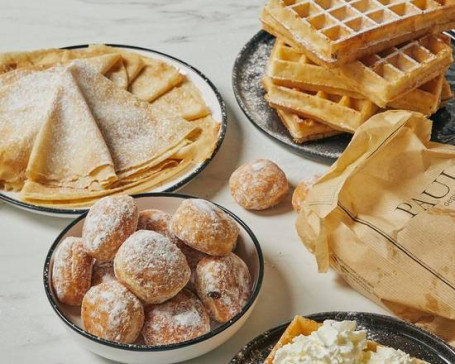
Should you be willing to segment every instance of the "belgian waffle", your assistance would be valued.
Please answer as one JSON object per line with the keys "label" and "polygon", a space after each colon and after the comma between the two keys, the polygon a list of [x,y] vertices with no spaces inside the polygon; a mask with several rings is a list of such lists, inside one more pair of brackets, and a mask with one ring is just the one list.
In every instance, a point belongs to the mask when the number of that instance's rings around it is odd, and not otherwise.
{"label": "belgian waffle", "polygon": [[292,89],[272,84],[269,88],[266,99],[272,107],[296,114],[304,118],[308,118],[323,123],[337,130],[353,133],[359,126],[371,116],[377,112],[378,108],[375,104],[368,100],[361,98],[356,98],[348,96],[343,96],[323,91],[309,91]]}
{"label": "belgian waffle", "polygon": [[441,99],[439,107],[441,108],[446,106],[449,100],[451,100],[453,97],[453,93],[452,93],[450,84],[446,81],[448,80],[444,80],[443,83],[441,93]]}
{"label": "belgian waffle", "polygon": [[289,32],[299,50],[303,51],[315,62],[330,67],[345,64],[358,58],[378,52],[428,33],[438,33],[453,27],[455,20],[455,0],[440,1],[430,0],[269,0],[265,8],[266,12],[278,23]]}
{"label": "belgian waffle", "polygon": [[[278,107],[275,107],[277,114],[283,124],[287,129],[295,142],[300,144],[308,141],[317,140],[336,135],[342,132],[334,129],[328,125],[316,121],[308,118],[303,118],[296,114],[282,109]],[[268,91],[273,85],[272,80],[268,77],[264,77],[262,81],[265,90]]]}
{"label": "belgian waffle", "polygon": [[[357,98],[366,98],[357,92],[358,88],[353,86],[353,82],[346,82],[346,79],[330,69],[327,69],[312,62],[308,57],[287,45],[281,39],[277,39],[271,53],[267,69],[267,76],[277,85],[311,91],[323,91],[343,96],[349,96]],[[420,112],[428,116],[437,111],[440,101],[444,77],[441,74],[433,79],[401,96],[393,101],[384,106],[396,109],[405,109]]]}
{"label": "belgian waffle", "polygon": [[279,117],[283,124],[287,129],[295,142],[300,144],[309,141],[317,140],[330,137],[342,133],[341,131],[336,130],[329,126],[315,121],[311,119],[303,118],[293,113],[277,108],[276,110]]}
{"label": "belgian waffle", "polygon": [[[400,45],[336,68],[330,69],[320,66],[305,54],[298,50],[281,28],[273,33],[279,40],[277,44],[278,49],[272,54],[272,59],[277,60],[276,64],[269,67],[269,73],[274,72],[274,82],[290,87],[303,87],[312,91],[320,90],[320,86],[325,86],[324,90],[337,93],[337,89],[350,96],[357,97],[360,93],[381,107],[386,107],[389,103],[442,74],[452,62],[452,52],[449,39],[443,35],[428,35]],[[287,84],[279,79],[286,79]],[[286,47],[284,42],[291,45]]]}

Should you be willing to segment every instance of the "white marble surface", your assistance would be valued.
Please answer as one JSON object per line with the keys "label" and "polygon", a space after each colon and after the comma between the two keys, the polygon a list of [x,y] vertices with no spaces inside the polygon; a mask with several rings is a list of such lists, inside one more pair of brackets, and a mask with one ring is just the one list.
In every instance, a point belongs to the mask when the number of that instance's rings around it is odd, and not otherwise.
{"label": "white marble surface", "polygon": [[[291,318],[296,313],[309,313],[333,310],[350,310],[382,312],[380,308],[355,292],[333,273],[318,274],[314,260],[299,241],[294,229],[295,216],[290,206],[290,198],[278,207],[266,212],[254,213],[243,210],[234,203],[228,192],[228,177],[239,164],[258,157],[272,159],[285,170],[293,186],[303,179],[322,173],[327,169],[326,165],[315,163],[292,154],[275,144],[252,126],[236,104],[231,85],[231,73],[234,60],[241,47],[260,27],[258,17],[263,0],[235,0],[231,1],[197,0],[150,1],[144,0],[42,0],[38,1],[16,0],[0,0],[0,51],[24,50],[100,42],[131,44],[159,50],[182,59],[198,68],[208,76],[219,89],[226,102],[229,112],[229,126],[224,145],[210,166],[194,181],[181,191],[212,199],[235,212],[253,229],[262,245],[266,262],[265,277],[261,296],[255,310],[247,323],[234,338],[213,352],[190,363],[226,363],[248,341],[265,330]],[[0,363],[106,363],[109,362],[84,350],[72,341],[48,304],[42,285],[42,268],[48,248],[61,229],[68,224],[69,220],[40,216],[20,210],[0,202]]]}

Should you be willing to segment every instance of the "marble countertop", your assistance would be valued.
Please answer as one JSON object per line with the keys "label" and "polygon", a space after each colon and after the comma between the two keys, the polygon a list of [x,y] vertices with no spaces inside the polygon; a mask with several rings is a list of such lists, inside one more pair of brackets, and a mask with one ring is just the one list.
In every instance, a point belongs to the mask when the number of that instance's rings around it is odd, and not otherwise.
{"label": "marble countertop", "polygon": [[[294,228],[295,213],[291,209],[290,198],[276,208],[260,213],[249,212],[236,205],[229,194],[228,179],[233,170],[241,163],[257,158],[267,158],[275,161],[284,170],[293,186],[303,179],[309,179],[324,172],[329,166],[307,160],[293,154],[274,143],[251,125],[236,103],[231,87],[231,74],[234,60],[240,49],[260,29],[259,16],[264,0],[241,1],[185,0],[66,0],[44,0],[38,1],[16,0],[0,0],[0,29],[1,51],[27,50],[99,42],[135,45],[158,50],[179,58],[198,68],[210,78],[220,91],[227,105],[229,117],[228,131],[222,148],[208,168],[181,192],[208,198],[230,209],[245,221],[256,234],[262,246],[265,258],[265,278],[258,304],[244,327],[229,341],[214,351],[187,363],[227,363],[240,348],[258,334],[291,318],[297,313],[302,314],[335,310],[347,310],[383,312],[381,308],[354,291],[333,272],[318,274],[314,258],[300,242]],[[67,333],[48,303],[42,284],[42,272],[45,256],[51,243],[62,229],[70,222],[66,219],[47,217],[25,212],[0,201],[0,229],[1,233],[0,268],[0,363],[107,363],[108,361],[80,348]]]}

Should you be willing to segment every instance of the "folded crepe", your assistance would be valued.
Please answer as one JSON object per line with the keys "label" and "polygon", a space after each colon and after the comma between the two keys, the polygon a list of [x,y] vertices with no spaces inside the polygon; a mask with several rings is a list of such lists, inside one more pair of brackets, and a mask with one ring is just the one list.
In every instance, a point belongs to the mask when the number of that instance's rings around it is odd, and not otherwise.
{"label": "folded crepe", "polygon": [[[6,73],[21,68],[32,68],[34,69],[41,68],[45,69],[53,66],[59,63],[64,63],[78,58],[79,50],[57,49],[46,49],[44,50],[40,50],[25,52],[20,52],[0,53],[0,74]],[[117,52],[101,53],[97,53],[84,53],[84,57],[79,57],[82,58],[99,72],[104,74],[112,68],[117,63],[121,60],[121,55]]]}
{"label": "folded crepe", "polygon": [[103,44],[94,44],[86,48],[74,50],[66,56],[68,60],[81,59],[85,58],[110,54],[120,54],[122,62],[127,74],[128,82],[132,82],[138,75],[145,65],[143,60],[140,55],[123,50],[123,49],[107,46]]}
{"label": "folded crepe", "polygon": [[8,190],[20,190],[25,180],[25,172],[35,139],[49,112],[51,101],[55,96],[57,79],[57,74],[53,71],[34,72],[24,69],[5,74],[0,78],[0,188]]}
{"label": "folded crepe", "polygon": [[106,72],[105,76],[113,82],[118,86],[124,89],[127,89],[129,81],[128,78],[128,74],[125,66],[124,65],[123,60],[120,58],[118,62],[107,72]]}
{"label": "folded crepe", "polygon": [[203,99],[200,92],[194,84],[190,80],[185,80],[182,84],[172,89],[151,103],[151,108],[156,115],[163,116],[167,116],[174,115],[179,116],[187,120],[193,120],[205,117],[210,114],[210,111]]}
{"label": "folded crepe", "polygon": [[[120,88],[85,64],[77,60],[65,69],[73,77],[87,104],[110,153],[118,180],[107,188],[100,190],[79,187],[88,181],[73,182],[76,188],[57,189],[55,184],[37,179],[32,173],[22,189],[23,197],[28,200],[41,201],[58,200],[62,201],[88,199],[129,189],[140,184],[150,183],[163,168],[180,166],[180,162],[191,163],[191,158],[175,160],[171,157],[187,144],[192,143],[192,136],[201,134],[197,124],[188,122],[179,117],[172,116],[158,119],[153,114],[148,103],[140,100],[130,93]],[[36,149],[36,155],[47,155],[47,150]],[[65,164],[61,160],[59,168],[63,169]],[[77,153],[73,148],[71,153]],[[85,142],[90,139],[84,138]]]}
{"label": "folded crepe", "polygon": [[57,90],[50,107],[45,121],[41,127],[34,143],[30,158],[27,166],[26,175],[28,179],[48,186],[95,190],[100,190],[110,185],[117,180],[113,162],[108,148],[92,114],[70,71],[65,68],[60,75]]}
{"label": "folded crepe", "polygon": [[129,91],[144,101],[152,102],[153,101],[174,87],[182,83],[185,77],[179,71],[176,67],[159,60],[151,58],[144,58],[145,66],[141,71],[133,82],[129,86]]}

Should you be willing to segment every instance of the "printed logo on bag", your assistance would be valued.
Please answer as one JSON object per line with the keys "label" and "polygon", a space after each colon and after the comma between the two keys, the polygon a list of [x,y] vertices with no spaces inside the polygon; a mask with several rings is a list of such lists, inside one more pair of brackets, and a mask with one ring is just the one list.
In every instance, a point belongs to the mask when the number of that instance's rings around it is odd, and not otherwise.
{"label": "printed logo on bag", "polygon": [[455,201],[455,193],[451,193],[452,189],[455,188],[455,172],[450,173],[445,170],[443,170],[436,179],[431,182],[422,192],[418,197],[409,200],[401,203],[395,208],[413,217],[414,217],[423,211],[425,211],[433,207],[442,202],[443,198],[450,197],[444,201],[444,206],[448,206]]}

